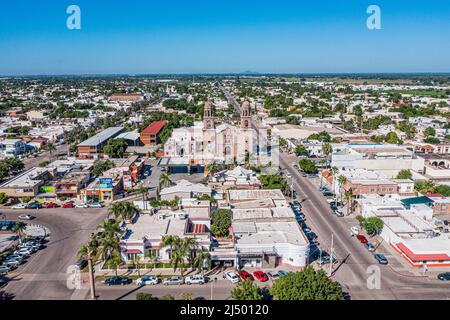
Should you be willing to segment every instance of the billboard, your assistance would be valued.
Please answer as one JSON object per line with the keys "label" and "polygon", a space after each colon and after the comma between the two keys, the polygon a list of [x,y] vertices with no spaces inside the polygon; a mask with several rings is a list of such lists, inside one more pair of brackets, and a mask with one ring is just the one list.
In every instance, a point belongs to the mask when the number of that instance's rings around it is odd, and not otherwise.
{"label": "billboard", "polygon": [[111,178],[99,178],[99,181],[100,189],[108,189],[113,188],[113,179]]}

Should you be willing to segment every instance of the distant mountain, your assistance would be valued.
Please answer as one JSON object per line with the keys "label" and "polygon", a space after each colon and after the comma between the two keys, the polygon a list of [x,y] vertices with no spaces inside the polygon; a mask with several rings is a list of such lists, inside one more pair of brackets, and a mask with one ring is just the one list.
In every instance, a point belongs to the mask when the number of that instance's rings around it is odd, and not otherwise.
{"label": "distant mountain", "polygon": [[238,74],[245,75],[259,75],[260,73],[255,71],[247,70],[245,71],[244,71]]}

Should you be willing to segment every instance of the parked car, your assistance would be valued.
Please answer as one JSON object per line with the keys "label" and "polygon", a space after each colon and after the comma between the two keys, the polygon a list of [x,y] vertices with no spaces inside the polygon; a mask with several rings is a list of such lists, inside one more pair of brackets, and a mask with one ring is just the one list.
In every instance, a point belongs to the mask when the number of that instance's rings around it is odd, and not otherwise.
{"label": "parked car", "polygon": [[442,273],[438,274],[437,278],[442,281],[450,281],[450,272],[445,272],[447,273]]}
{"label": "parked car", "polygon": [[161,280],[153,276],[144,276],[138,279],[137,279],[136,283],[139,285],[155,285],[159,283],[160,281]]}
{"label": "parked car", "polygon": [[351,230],[351,234],[354,235],[358,235],[360,232],[359,228],[355,226],[353,226],[349,229]]}
{"label": "parked car", "polygon": [[254,277],[258,279],[259,281],[264,282],[268,281],[268,276],[262,271],[256,271],[254,272],[253,273]]}
{"label": "parked car", "polygon": [[371,252],[375,251],[375,246],[372,244],[368,242],[367,242],[365,243],[364,244],[365,248],[369,251]]}
{"label": "parked car", "polygon": [[338,209],[334,210],[334,214],[339,217],[344,217],[344,214],[341,209],[337,208]]}
{"label": "parked car", "polygon": [[0,267],[0,275],[2,275],[6,274],[11,270],[7,267],[2,265]]}
{"label": "parked car", "polygon": [[131,279],[124,277],[112,277],[105,280],[104,283],[109,286],[114,285],[126,285],[131,283],[132,281]]}
{"label": "parked car", "polygon": [[19,215],[18,218],[20,220],[31,220],[35,218],[35,217],[29,214],[22,214],[24,215]]}
{"label": "parked car", "polygon": [[27,204],[26,208],[29,209],[41,209],[42,207],[42,205],[41,204],[36,202],[32,202],[32,203]]}
{"label": "parked car", "polygon": [[246,282],[253,281],[254,281],[254,277],[249,273],[247,271],[243,270],[244,271],[239,271],[238,273],[240,277],[243,281],[248,281]]}
{"label": "parked car", "polygon": [[[331,263],[335,264],[339,262],[338,261],[335,257],[331,257],[329,254],[325,253],[321,256],[323,257],[319,257],[319,263],[322,265]],[[321,258],[321,262],[320,260]]]}
{"label": "parked car", "polygon": [[53,202],[45,202],[43,205],[44,208],[58,208],[59,206],[59,205]]}
{"label": "parked car", "polygon": [[14,253],[17,254],[17,253],[20,254],[30,255],[36,251],[36,250],[31,247],[24,247],[22,248],[21,248],[15,251]]}
{"label": "parked car", "polygon": [[0,276],[0,288],[3,288],[8,282],[9,280],[10,279],[4,276]]}
{"label": "parked car", "polygon": [[364,235],[358,235],[356,236],[359,242],[363,244],[367,243],[368,241]]}
{"label": "parked car", "polygon": [[71,202],[66,202],[68,203],[64,203],[62,206],[62,208],[73,208],[75,207],[73,203]]}
{"label": "parked car", "polygon": [[287,272],[283,270],[278,270],[278,275],[279,277],[283,277],[288,275],[288,272]]}
{"label": "parked car", "polygon": [[16,254],[11,254],[13,255],[8,255],[5,259],[5,261],[12,260],[16,260],[20,262],[23,262],[21,261],[25,260],[25,256],[24,255]]}
{"label": "parked car", "polygon": [[179,276],[173,276],[168,278],[167,278],[162,281],[162,284],[165,285],[182,285],[183,283],[183,278]]}
{"label": "parked car", "polygon": [[20,266],[21,263],[19,261],[15,260],[6,260],[2,263],[1,267],[5,267],[9,269],[9,271],[13,270]]}
{"label": "parked car", "polygon": [[79,260],[75,263],[75,267],[76,266],[81,270],[85,268],[88,264],[88,261],[85,259],[81,259]]}
{"label": "parked car", "polygon": [[18,204],[16,204],[11,207],[13,209],[26,209],[27,205],[26,207],[26,204],[20,203]]}
{"label": "parked car", "polygon": [[231,282],[232,283],[236,283],[240,281],[240,279],[238,275],[236,273],[232,272],[226,272],[225,274],[225,278]]}
{"label": "parked car", "polygon": [[84,203],[79,203],[81,204],[77,204],[76,203],[75,208],[89,208],[89,206],[88,205]]}
{"label": "parked car", "polygon": [[267,273],[267,274],[270,278],[273,281],[277,280],[279,278],[279,274],[276,272],[271,272],[273,271]]}
{"label": "parked car", "polygon": [[384,265],[388,264],[388,261],[386,257],[382,254],[376,254],[374,255],[375,259],[380,263],[378,264],[382,264]]}
{"label": "parked car", "polygon": [[198,274],[196,275],[188,276],[186,277],[184,282],[188,285],[195,284],[199,284],[201,285],[205,283],[206,281],[203,275]]}
{"label": "parked car", "polygon": [[105,206],[101,203],[93,203],[88,205],[90,206],[88,207],[93,208],[102,208]]}

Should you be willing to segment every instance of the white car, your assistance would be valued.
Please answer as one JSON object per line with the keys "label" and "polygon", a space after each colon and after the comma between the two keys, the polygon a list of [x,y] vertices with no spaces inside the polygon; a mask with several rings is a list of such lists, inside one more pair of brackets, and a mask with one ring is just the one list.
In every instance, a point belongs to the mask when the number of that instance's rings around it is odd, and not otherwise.
{"label": "white car", "polygon": [[18,204],[17,204],[11,207],[13,209],[26,209],[26,204],[20,203]]}
{"label": "white car", "polygon": [[103,208],[103,204],[99,203],[93,203],[88,205],[90,206],[88,207],[93,208]]}
{"label": "white car", "polygon": [[226,279],[230,281],[232,283],[238,283],[240,280],[239,276],[236,273],[232,272],[226,272],[225,275]]}
{"label": "white car", "polygon": [[19,214],[18,219],[23,220],[31,220],[35,218],[35,217],[29,214],[23,214],[25,215],[20,215]]}
{"label": "white car", "polygon": [[155,285],[159,283],[160,281],[161,280],[153,276],[144,276],[138,279],[137,279],[136,283],[139,285]]}
{"label": "white car", "polygon": [[353,225],[350,229],[351,231],[351,235],[359,235],[360,231],[358,227],[354,226]]}
{"label": "white car", "polygon": [[83,203],[75,205],[75,208],[89,208],[89,206],[87,204]]}
{"label": "white car", "polygon": [[194,275],[192,276],[188,276],[186,277],[184,282],[189,285],[194,284],[199,284],[201,285],[205,283],[206,281],[203,275]]}

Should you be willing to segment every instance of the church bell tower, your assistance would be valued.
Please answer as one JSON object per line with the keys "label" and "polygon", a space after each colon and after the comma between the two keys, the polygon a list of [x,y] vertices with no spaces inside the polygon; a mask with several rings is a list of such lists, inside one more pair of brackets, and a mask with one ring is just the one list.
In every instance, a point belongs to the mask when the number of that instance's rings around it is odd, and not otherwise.
{"label": "church bell tower", "polygon": [[241,128],[248,129],[252,128],[251,127],[251,112],[250,105],[248,101],[244,101],[241,108]]}
{"label": "church bell tower", "polygon": [[204,129],[208,130],[209,129],[215,129],[214,118],[212,107],[212,104],[210,100],[209,100],[205,103],[204,112],[204,120],[203,118],[204,124]]}

